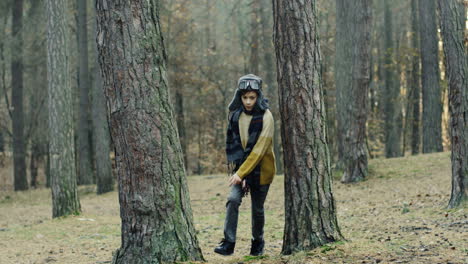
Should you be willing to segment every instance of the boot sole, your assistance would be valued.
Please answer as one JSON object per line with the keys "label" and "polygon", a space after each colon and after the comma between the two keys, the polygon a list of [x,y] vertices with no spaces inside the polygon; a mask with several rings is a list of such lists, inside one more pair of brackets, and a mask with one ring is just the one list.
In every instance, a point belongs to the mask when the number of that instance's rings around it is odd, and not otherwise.
{"label": "boot sole", "polygon": [[228,253],[217,251],[215,248],[214,252],[221,255],[225,256],[229,256],[233,254],[235,252],[229,253]]}

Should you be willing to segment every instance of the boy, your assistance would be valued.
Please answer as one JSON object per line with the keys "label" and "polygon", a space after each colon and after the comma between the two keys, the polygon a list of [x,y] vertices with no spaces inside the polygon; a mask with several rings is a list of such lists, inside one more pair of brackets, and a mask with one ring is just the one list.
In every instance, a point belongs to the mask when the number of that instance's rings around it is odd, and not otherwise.
{"label": "boy", "polygon": [[264,203],[271,183],[276,171],[272,140],[274,131],[274,119],[268,108],[268,101],[263,95],[261,87],[262,79],[252,74],[240,77],[234,97],[229,105],[229,121],[226,144],[226,150],[230,173],[235,173],[229,178],[230,193],[228,197],[226,206],[227,210],[224,228],[224,237],[219,246],[215,248],[215,252],[224,255],[230,255],[234,252],[239,209],[243,196],[250,191],[252,206],[252,237],[250,255],[257,256],[263,254],[264,245],[263,232],[265,218],[264,213]]}

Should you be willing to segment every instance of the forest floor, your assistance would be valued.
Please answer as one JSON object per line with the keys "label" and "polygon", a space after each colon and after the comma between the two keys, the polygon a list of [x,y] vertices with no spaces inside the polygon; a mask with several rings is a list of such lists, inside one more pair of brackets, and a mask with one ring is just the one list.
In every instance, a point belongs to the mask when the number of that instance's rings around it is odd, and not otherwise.
{"label": "forest floor", "polygon": [[[346,185],[339,182],[339,175],[335,175],[333,191],[337,204],[338,221],[346,241],[326,245],[311,251],[281,257],[284,216],[283,176],[276,176],[266,200],[265,257],[249,257],[250,237],[250,197],[246,197],[241,205],[236,252],[231,256],[225,257],[213,253],[213,249],[222,238],[226,198],[228,190],[226,175],[188,176],[193,213],[199,241],[207,263],[393,263],[468,263],[468,208],[447,210],[450,191],[450,152],[389,159],[374,159],[369,162],[370,171],[368,179],[364,182]],[[120,220],[117,191],[99,196],[95,195],[95,186],[79,186],[82,214],[58,219],[51,219],[51,192],[44,188],[22,192],[0,191],[0,263],[111,263],[112,252],[120,246]],[[6,175],[11,175],[11,165],[7,164],[6,168],[0,169],[0,184],[7,182]]]}

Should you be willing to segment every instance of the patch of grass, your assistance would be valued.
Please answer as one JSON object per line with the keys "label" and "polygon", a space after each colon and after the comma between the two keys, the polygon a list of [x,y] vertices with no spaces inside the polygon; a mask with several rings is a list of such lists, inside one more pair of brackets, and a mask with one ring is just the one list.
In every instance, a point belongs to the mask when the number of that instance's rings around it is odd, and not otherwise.
{"label": "patch of grass", "polygon": [[246,262],[258,260],[265,259],[269,257],[267,255],[255,256],[254,256],[247,255],[243,257],[243,261],[247,261]]}

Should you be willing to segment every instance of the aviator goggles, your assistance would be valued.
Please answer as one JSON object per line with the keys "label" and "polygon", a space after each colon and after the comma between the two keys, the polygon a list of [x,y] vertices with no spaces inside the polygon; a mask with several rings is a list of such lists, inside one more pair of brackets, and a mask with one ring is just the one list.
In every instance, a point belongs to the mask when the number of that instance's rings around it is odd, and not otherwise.
{"label": "aviator goggles", "polygon": [[253,90],[257,90],[261,89],[261,86],[257,80],[247,79],[243,79],[245,80],[240,81],[238,87],[241,90],[246,90],[250,89]]}

